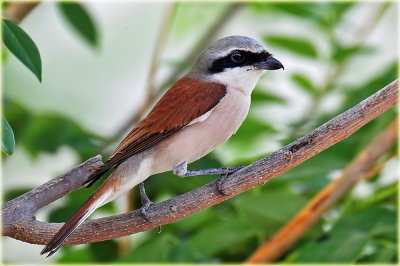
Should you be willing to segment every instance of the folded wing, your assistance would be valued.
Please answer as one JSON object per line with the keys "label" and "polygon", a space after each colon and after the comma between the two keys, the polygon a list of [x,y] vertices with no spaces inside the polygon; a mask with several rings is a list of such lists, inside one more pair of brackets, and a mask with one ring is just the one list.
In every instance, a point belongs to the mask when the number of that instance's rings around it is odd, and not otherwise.
{"label": "folded wing", "polygon": [[149,148],[182,129],[192,121],[213,109],[222,99],[226,94],[226,86],[218,83],[204,82],[189,78],[182,78],[173,85],[162,97],[149,113],[125,138],[120,144],[112,155],[101,168],[94,172],[84,184],[88,187],[95,183],[104,173],[118,165],[130,157]]}

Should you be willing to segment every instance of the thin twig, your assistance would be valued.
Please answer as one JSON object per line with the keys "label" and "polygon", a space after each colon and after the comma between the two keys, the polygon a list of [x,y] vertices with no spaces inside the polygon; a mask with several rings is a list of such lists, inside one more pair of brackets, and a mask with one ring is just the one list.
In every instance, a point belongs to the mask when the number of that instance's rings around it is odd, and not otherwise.
{"label": "thin twig", "polygon": [[341,198],[360,180],[366,177],[377,161],[396,143],[397,135],[397,119],[385,130],[346,167],[341,176],[330,183],[322,190],[301,210],[283,227],[267,241],[260,246],[250,257],[246,262],[251,264],[272,262],[281,256],[317,222],[327,210],[328,210]]}
{"label": "thin twig", "polygon": [[14,22],[18,24],[19,23],[40,3],[40,1],[32,1],[28,2],[20,1],[12,1],[7,7],[5,11],[5,13],[11,17],[13,21]]}
{"label": "thin twig", "polygon": [[375,164],[363,177],[363,179],[369,179],[375,176],[382,171],[382,170],[388,161],[396,157],[397,156],[397,152],[396,152],[389,156],[388,156]]}
{"label": "thin twig", "polygon": [[[176,221],[204,209],[226,200],[255,186],[263,184],[273,178],[289,170],[333,145],[352,135],[364,125],[395,105],[398,99],[398,80],[396,80],[347,111],[339,115],[303,137],[273,153],[227,177],[220,188],[227,196],[220,195],[217,191],[217,182],[214,181],[177,197],[152,205],[147,211],[147,215],[151,223],[145,221],[138,210],[122,214],[84,222],[66,241],[65,245],[71,245],[101,241],[120,237],[147,230]],[[46,223],[35,220],[32,212],[60,197],[60,192],[55,197],[50,193],[60,187],[67,191],[78,188],[70,185],[72,181],[65,178],[66,182],[59,182],[55,184],[51,181],[43,185],[41,190],[36,189],[5,204],[3,211],[3,234],[22,241],[37,244],[46,244],[63,224],[57,223]],[[78,177],[75,183],[82,184],[85,178]],[[53,184],[50,188],[49,183]]]}

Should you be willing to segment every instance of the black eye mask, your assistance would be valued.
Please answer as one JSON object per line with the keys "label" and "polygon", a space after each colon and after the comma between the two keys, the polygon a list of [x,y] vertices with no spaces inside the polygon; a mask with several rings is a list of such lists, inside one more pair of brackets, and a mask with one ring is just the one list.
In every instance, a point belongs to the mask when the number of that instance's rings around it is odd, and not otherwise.
{"label": "black eye mask", "polygon": [[[265,60],[272,55],[267,52],[256,53],[248,51],[242,50],[234,50],[226,56],[218,59],[214,61],[209,69],[208,69],[210,73],[216,73],[223,72],[224,70],[238,67],[249,66],[253,65],[256,63],[261,62]],[[234,60],[240,58],[239,53],[241,56],[241,60]]]}

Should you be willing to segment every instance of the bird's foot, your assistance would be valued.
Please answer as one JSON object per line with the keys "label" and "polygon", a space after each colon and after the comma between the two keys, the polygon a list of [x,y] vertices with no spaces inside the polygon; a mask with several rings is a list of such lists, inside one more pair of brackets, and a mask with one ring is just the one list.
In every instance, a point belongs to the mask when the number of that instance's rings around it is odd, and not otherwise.
{"label": "bird's foot", "polygon": [[[154,202],[150,200],[145,191],[144,184],[144,182],[140,183],[139,186],[140,194],[141,198],[142,206],[140,209],[141,216],[142,216],[145,221],[151,223],[151,221],[148,217],[147,214],[147,210],[150,206],[154,204]],[[161,225],[159,225],[159,229],[158,233],[161,233],[162,229]]]}
{"label": "bird's foot", "polygon": [[227,177],[232,174],[239,170],[240,170],[246,166],[242,166],[227,168],[229,169],[228,171],[230,172],[222,174],[221,174],[217,181],[216,187],[219,194],[225,197],[230,195],[224,192],[223,188],[223,184]]}
{"label": "bird's foot", "polygon": [[140,209],[140,212],[141,214],[144,219],[145,220],[150,223],[151,222],[147,215],[146,211],[147,211],[150,206],[154,204],[154,202],[150,200],[145,191],[144,182],[143,182],[139,184],[139,189],[141,198],[142,206]]}
{"label": "bird's foot", "polygon": [[183,178],[201,175],[217,175],[215,174],[222,175],[228,175],[233,173],[245,167],[243,166],[234,167],[216,168],[205,169],[195,170],[188,170],[187,167],[187,163],[185,160],[183,163],[176,165],[173,169],[173,173],[178,176]]}
{"label": "bird's foot", "polygon": [[150,200],[149,200],[145,202],[140,209],[141,217],[142,215],[143,219],[150,223],[151,223],[151,222],[147,215],[147,212],[146,212],[150,206],[154,204],[155,203]]}
{"label": "bird's foot", "polygon": [[221,176],[217,179],[217,183],[216,188],[219,194],[225,197],[228,196],[223,190],[222,186],[225,179],[227,178],[228,174],[223,174],[225,175],[219,175]]}

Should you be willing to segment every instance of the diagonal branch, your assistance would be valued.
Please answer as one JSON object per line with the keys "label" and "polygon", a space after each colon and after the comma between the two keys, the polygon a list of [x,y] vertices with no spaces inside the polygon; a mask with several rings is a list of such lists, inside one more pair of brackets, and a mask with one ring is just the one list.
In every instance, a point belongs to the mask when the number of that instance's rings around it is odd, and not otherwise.
{"label": "diagonal branch", "polygon": [[398,126],[397,119],[386,129],[345,168],[342,174],[339,178],[334,180],[321,191],[300,211],[282,228],[269,240],[262,244],[252,255],[246,262],[251,264],[258,263],[266,263],[274,261],[282,255],[287,250],[315,224],[327,210],[328,210],[341,198],[346,194],[348,190],[360,180],[366,177],[373,168],[375,163],[396,143]]}
{"label": "diagonal branch", "polygon": [[[173,222],[228,199],[255,186],[263,184],[273,178],[293,168],[304,161],[314,156],[333,145],[352,135],[364,125],[397,104],[398,94],[398,80],[396,80],[347,111],[337,116],[313,131],[294,142],[227,177],[223,184],[223,190],[228,196],[221,196],[216,190],[216,180],[194,190],[165,201],[156,203],[150,207],[147,213],[152,223],[144,221],[138,210],[119,215],[86,221],[69,237],[65,244],[70,245],[101,241],[120,237],[154,228],[158,226]],[[48,223],[37,221],[33,216],[34,211],[59,197],[63,193],[58,193],[54,199],[51,190],[41,189],[40,193],[32,194],[32,191],[6,203],[3,210],[3,234],[22,241],[37,244],[46,244],[63,224],[57,223]],[[41,186],[42,188],[53,182],[52,191],[63,188],[65,192],[78,188],[89,174],[87,168],[89,163],[79,178],[73,179],[64,176],[56,179],[66,180],[57,183],[53,180]],[[42,202],[38,206],[36,202]],[[78,167],[75,172],[81,169]]]}

